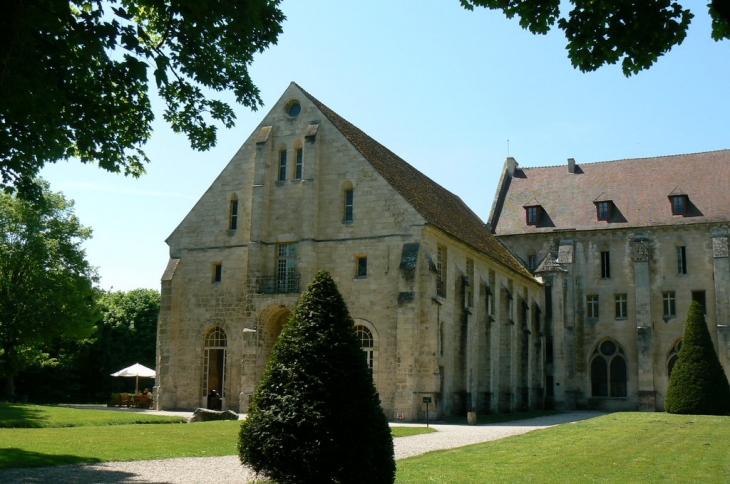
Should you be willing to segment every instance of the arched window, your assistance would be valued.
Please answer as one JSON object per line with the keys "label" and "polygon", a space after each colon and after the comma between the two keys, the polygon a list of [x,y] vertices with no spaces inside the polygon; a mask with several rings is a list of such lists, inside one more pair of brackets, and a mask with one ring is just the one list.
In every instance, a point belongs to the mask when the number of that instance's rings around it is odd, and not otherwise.
{"label": "arched window", "polygon": [[627,397],[627,371],[625,355],[622,349],[613,340],[603,340],[596,348],[592,356],[591,365],[591,376],[592,396],[597,397]]}
{"label": "arched window", "polygon": [[679,355],[682,345],[682,339],[679,339],[673,346],[668,355],[667,364],[667,375],[669,379],[674,367],[678,359]]}
{"label": "arched window", "polygon": [[226,386],[225,383],[227,354],[226,356],[227,338],[225,331],[219,327],[214,327],[208,331],[205,337],[204,366],[202,395],[206,397],[211,390],[217,390],[222,397],[225,397]]}
{"label": "arched window", "polygon": [[301,141],[297,140],[293,146],[296,157],[296,159],[294,179],[299,180],[303,179],[303,171],[304,167],[303,162],[303,146]]}
{"label": "arched window", "polygon": [[372,370],[374,366],[374,340],[372,332],[366,326],[362,325],[355,325],[355,331],[357,336],[360,341],[361,347],[365,354],[368,367]]}

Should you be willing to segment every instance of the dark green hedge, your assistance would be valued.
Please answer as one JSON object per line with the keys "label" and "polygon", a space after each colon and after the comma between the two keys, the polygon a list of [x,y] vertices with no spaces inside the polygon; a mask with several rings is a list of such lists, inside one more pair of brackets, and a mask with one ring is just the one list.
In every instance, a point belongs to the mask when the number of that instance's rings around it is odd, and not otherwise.
{"label": "dark green hedge", "polygon": [[665,404],[667,412],[676,414],[725,415],[730,414],[730,386],[716,353],[704,318],[703,309],[699,303],[693,301],[688,311],[682,345],[670,378]]}
{"label": "dark green hedge", "polygon": [[278,339],[242,426],[239,439],[239,452],[242,463],[280,484],[318,484],[329,483],[352,484],[391,484],[396,476],[392,437],[359,342],[354,331],[354,323],[343,299],[329,273],[320,270],[300,299]]}

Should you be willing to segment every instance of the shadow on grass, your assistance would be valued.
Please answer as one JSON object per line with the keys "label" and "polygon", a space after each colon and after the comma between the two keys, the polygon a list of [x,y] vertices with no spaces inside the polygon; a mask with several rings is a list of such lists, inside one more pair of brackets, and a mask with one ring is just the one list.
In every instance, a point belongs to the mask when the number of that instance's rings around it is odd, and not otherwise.
{"label": "shadow on grass", "polygon": [[49,466],[54,466],[100,462],[100,459],[71,455],[62,455],[38,453],[16,448],[4,448],[0,450],[0,469],[17,468],[23,468]]}
{"label": "shadow on grass", "polygon": [[[124,483],[135,477],[133,473],[96,468],[92,466],[74,465],[68,464],[88,464],[99,460],[69,455],[52,455],[29,452],[12,448],[0,450],[0,463],[1,467],[7,467],[8,463],[22,461],[24,467],[8,469],[0,469],[0,484],[8,483],[19,484],[39,484],[43,483],[66,484],[75,484],[82,482],[105,484]],[[146,484],[166,484],[162,482],[157,483],[146,480]],[[39,466],[57,466],[55,467],[37,467]]]}
{"label": "shadow on grass", "polygon": [[46,426],[45,422],[49,419],[40,409],[21,404],[16,404],[0,403],[0,428],[41,428]]}

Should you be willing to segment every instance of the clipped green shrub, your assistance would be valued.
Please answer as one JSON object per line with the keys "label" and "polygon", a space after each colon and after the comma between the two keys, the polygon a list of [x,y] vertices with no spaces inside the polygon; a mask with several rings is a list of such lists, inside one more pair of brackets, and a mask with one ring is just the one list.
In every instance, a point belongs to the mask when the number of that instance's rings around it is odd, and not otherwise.
{"label": "clipped green shrub", "polygon": [[716,353],[704,317],[703,310],[700,304],[693,300],[688,311],[682,345],[670,378],[665,403],[666,411],[670,413],[704,415],[726,415],[730,413],[730,386]]}
{"label": "clipped green shrub", "polygon": [[266,477],[280,484],[365,484],[392,484],[396,475],[392,437],[359,342],[354,331],[354,322],[329,272],[319,271],[300,299],[282,330],[241,427],[238,446],[241,462]]}

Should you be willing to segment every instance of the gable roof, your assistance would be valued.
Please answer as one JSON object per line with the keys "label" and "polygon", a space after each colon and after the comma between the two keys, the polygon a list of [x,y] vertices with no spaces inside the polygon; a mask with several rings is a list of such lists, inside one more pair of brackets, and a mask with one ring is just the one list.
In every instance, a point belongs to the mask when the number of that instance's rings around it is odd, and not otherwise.
{"label": "gable roof", "polygon": [[[730,149],[700,153],[582,164],[576,165],[575,173],[569,173],[567,166],[517,168],[512,176],[506,176],[495,203],[489,224],[496,235],[506,235],[559,230],[598,230],[617,228],[681,225],[712,222],[730,222]],[[537,226],[526,226],[523,204],[535,196],[539,199],[545,216]],[[687,212],[683,215],[673,215],[669,197],[677,194],[686,195],[688,201]],[[598,221],[594,201],[609,200],[614,204],[609,221]]]}
{"label": "gable roof", "polygon": [[295,84],[302,92],[406,201],[424,217],[428,223],[487,256],[496,262],[530,279],[535,279],[530,272],[486,227],[484,223],[461,199],[432,180],[316,99],[299,86]]}

